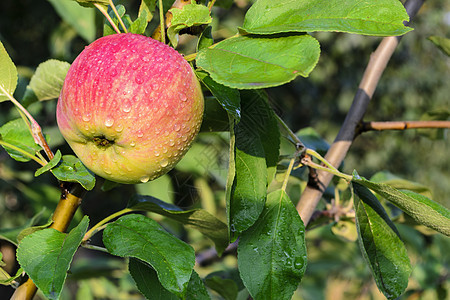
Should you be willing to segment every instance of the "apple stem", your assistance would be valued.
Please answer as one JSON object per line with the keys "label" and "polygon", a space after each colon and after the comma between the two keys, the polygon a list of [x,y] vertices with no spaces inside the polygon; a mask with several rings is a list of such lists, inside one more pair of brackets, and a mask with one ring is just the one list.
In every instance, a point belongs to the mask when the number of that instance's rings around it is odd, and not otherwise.
{"label": "apple stem", "polygon": [[123,21],[118,13],[118,12],[112,0],[109,0],[110,5],[116,16],[125,33],[128,33],[128,31],[123,22]]}
{"label": "apple stem", "polygon": [[161,37],[161,42],[165,44],[165,24],[163,8],[163,4],[162,0],[159,0],[159,13],[160,19]]}
{"label": "apple stem", "polygon": [[109,15],[104,7],[97,3],[94,3],[94,5],[105,17],[109,22],[115,31],[119,34],[121,33],[119,29],[115,24],[112,19]]}

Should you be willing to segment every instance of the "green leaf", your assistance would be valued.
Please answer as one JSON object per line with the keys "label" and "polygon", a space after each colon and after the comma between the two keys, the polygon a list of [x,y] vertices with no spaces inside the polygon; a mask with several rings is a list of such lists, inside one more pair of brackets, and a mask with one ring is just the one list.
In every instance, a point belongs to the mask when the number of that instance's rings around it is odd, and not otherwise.
{"label": "green leaf", "polygon": [[319,134],[314,128],[310,127],[306,127],[298,131],[296,134],[304,145],[307,147],[320,153],[326,153],[328,150],[330,146]]}
{"label": "green leaf", "polygon": [[[105,19],[103,29],[103,36],[111,35],[117,33],[113,28],[109,22],[109,21]],[[116,5],[116,9],[118,13],[118,14],[122,19],[125,22],[124,17],[126,10],[124,6],[120,4]],[[108,13],[111,18],[113,22],[116,26],[119,26],[119,21],[116,15],[112,9],[110,8],[108,11]]]}
{"label": "green leaf", "polygon": [[35,171],[35,177],[36,177],[48,171],[49,171],[56,166],[60,161],[62,157],[62,155],[60,151],[58,149],[57,151],[52,159],[44,166]]}
{"label": "green leaf", "polygon": [[409,215],[417,222],[444,234],[450,237],[450,211],[443,206],[422,195],[407,191],[400,191],[386,184],[372,182],[360,177],[355,171],[354,173],[352,181],[364,186],[372,190],[389,201]]}
{"label": "green leaf", "polygon": [[21,242],[17,250],[17,258],[20,264],[36,285],[44,294],[48,299],[58,299],[65,280],[73,257],[80,244],[85,233],[88,227],[89,220],[86,215],[79,224],[67,234],[62,233],[54,229],[50,228],[38,231],[25,237]]}
{"label": "green leaf", "polygon": [[147,12],[148,11],[144,10],[139,14],[139,16],[136,20],[131,23],[128,29],[128,32],[138,34],[144,34],[148,24],[147,19]]}
{"label": "green leaf", "polygon": [[202,50],[198,53],[196,58],[197,66],[209,73],[212,79],[219,83],[233,88],[244,89],[257,89],[278,86],[286,83],[299,76],[307,77],[317,63],[320,55],[320,49],[318,41],[312,37],[306,34],[304,35],[298,35],[279,37],[260,37],[238,36],[229,38]]}
{"label": "green leaf", "polygon": [[214,42],[212,34],[212,26],[207,26],[203,31],[199,37],[198,39],[197,48],[197,52],[203,49],[213,45]]}
{"label": "green leaf", "polygon": [[320,0],[300,1],[280,0],[282,1],[258,0],[248,11],[245,16],[243,28],[247,33],[260,34],[272,34],[286,32],[301,32],[332,31],[371,35],[382,36],[401,35],[413,30],[404,26],[403,22],[410,20],[401,2],[397,0],[373,0],[369,1],[357,0],[349,0],[345,1],[335,0]]}
{"label": "green leaf", "polygon": [[429,187],[422,184],[404,179],[397,176],[389,172],[385,171],[381,171],[373,175],[370,179],[370,181],[379,183],[383,183],[388,185],[396,189],[401,190],[409,190],[418,193],[422,194],[430,198],[432,195],[431,191]]}
{"label": "green leaf", "polygon": [[92,42],[95,38],[96,33],[95,16],[95,9],[91,7],[83,7],[70,0],[48,0],[52,5],[55,9],[61,18],[73,27],[78,34],[88,43]]}
{"label": "green leaf", "polygon": [[229,131],[229,120],[227,111],[223,107],[216,98],[210,97],[205,97],[204,108],[204,113],[201,127],[199,132],[220,132]]}
{"label": "green leaf", "polygon": [[98,4],[105,7],[106,8],[109,4],[109,0],[72,0],[75,1],[80,5],[84,7],[94,7],[94,4]]}
{"label": "green leaf", "polygon": [[139,8],[138,19],[139,19],[144,15],[145,15],[145,19],[147,23],[151,21],[153,17],[153,15],[155,11],[156,5],[156,1],[158,0],[141,0],[141,3]]}
{"label": "green leaf", "polygon": [[[39,101],[48,100],[58,98],[64,82],[65,77],[70,67],[69,63],[53,59],[50,59],[40,64],[36,70],[30,81],[29,87],[35,94]],[[70,0],[63,0],[68,1]]]}
{"label": "green leaf", "polygon": [[5,92],[9,93],[12,96],[16,88],[18,79],[17,70],[15,66],[7,52],[2,43],[0,41],[0,67],[1,65],[0,72],[0,102],[7,100],[9,100],[9,98]]}
{"label": "green leaf", "polygon": [[19,234],[25,229],[35,225],[40,221],[40,219],[44,212],[45,212],[46,208],[44,206],[41,211],[28,220],[26,223],[21,226],[13,228],[4,228],[0,229],[0,240],[5,240],[17,246],[18,238]]}
{"label": "green leaf", "polygon": [[216,81],[212,80],[208,73],[201,71],[196,71],[197,76],[206,87],[210,90],[213,95],[226,111],[229,113],[238,121],[240,120],[240,95],[238,90],[230,88],[216,82]]}
{"label": "green leaf", "polygon": [[240,239],[238,249],[238,263],[242,280],[254,299],[290,299],[302,278],[306,268],[305,227],[299,215],[288,196],[283,190],[278,190],[269,194],[263,211],[257,222],[248,230],[243,233]]}
{"label": "green leaf", "polygon": [[111,254],[123,257],[132,257],[137,258],[149,264],[156,270],[159,280],[164,288],[181,297],[187,288],[194,264],[195,260],[195,251],[188,245],[167,232],[157,223],[153,220],[142,215],[133,214],[122,217],[107,226],[103,234],[103,241],[106,247]]}
{"label": "green leaf", "polygon": [[[39,151],[41,150],[41,147],[35,143],[34,139],[29,129],[22,118],[19,119],[16,119],[7,123],[0,128],[0,137],[3,141],[13,145],[23,150],[33,156]],[[3,146],[10,156],[14,159],[21,162],[26,162],[31,160],[31,158],[17,151],[7,147]]]}
{"label": "green leaf", "polygon": [[365,187],[357,183],[353,182],[353,187],[355,192],[358,197],[354,197],[354,205],[356,213],[356,222],[359,235],[358,239],[363,255],[369,266],[376,283],[380,291],[389,299],[395,299],[403,293],[408,284],[408,279],[412,270],[408,256],[404,245],[400,238],[397,230],[385,211],[374,195]]}
{"label": "green leaf", "polygon": [[[22,267],[17,270],[15,275],[11,276],[0,266],[0,284],[3,285],[13,285],[13,283],[17,278],[21,277],[23,272],[24,272]],[[0,252],[0,259],[2,255]],[[1,262],[1,258],[0,260]]]}
{"label": "green leaf", "polygon": [[41,225],[28,227],[23,229],[17,236],[17,241],[20,243],[23,238],[35,232],[48,228],[53,222],[53,221],[50,217],[49,219],[45,224]]}
{"label": "green leaf", "polygon": [[79,183],[87,190],[92,190],[95,185],[95,177],[93,173],[84,166],[80,160],[76,157],[72,155],[64,155],[58,166],[51,170],[54,176],[58,179],[62,181],[71,182],[75,182]]}
{"label": "green leaf", "polygon": [[180,208],[174,205],[162,201],[150,196],[134,195],[128,204],[128,207],[137,210],[144,210],[154,212],[172,219],[185,225],[186,227],[196,229],[209,238],[215,243],[217,252],[221,254],[228,245],[228,230],[227,225],[203,209],[195,209],[184,211]]}
{"label": "green leaf", "polygon": [[168,36],[170,41],[175,48],[178,43],[178,35],[181,30],[187,28],[206,24],[210,24],[212,20],[209,9],[206,6],[193,3],[182,6],[184,7],[180,8],[174,8],[170,9],[172,16],[171,24],[167,31]]}
{"label": "green leaf", "polygon": [[241,120],[235,127],[236,144],[235,157],[235,168],[236,172],[232,188],[230,206],[230,227],[235,236],[247,229],[257,220],[263,208],[266,197],[267,183],[269,178],[267,169],[274,170],[278,160],[279,150],[279,133],[276,121],[272,111],[262,93],[258,91],[241,91],[241,105],[242,111]]}
{"label": "green leaf", "polygon": [[450,39],[438,36],[430,36],[428,39],[436,45],[442,52],[448,56],[450,56]]}
{"label": "green leaf", "polygon": [[208,287],[216,292],[226,300],[235,300],[238,294],[238,287],[236,283],[231,279],[226,278],[222,278],[218,276],[213,276],[206,279],[205,278],[205,282]]}
{"label": "green leaf", "polygon": [[[154,299],[175,300],[180,298],[171,293],[164,288],[159,281],[155,270],[147,264],[137,259],[131,258],[129,262],[129,270],[140,292],[149,300]],[[193,270],[185,295],[183,299],[189,300],[206,299],[210,299],[210,298],[200,278],[197,273]]]}

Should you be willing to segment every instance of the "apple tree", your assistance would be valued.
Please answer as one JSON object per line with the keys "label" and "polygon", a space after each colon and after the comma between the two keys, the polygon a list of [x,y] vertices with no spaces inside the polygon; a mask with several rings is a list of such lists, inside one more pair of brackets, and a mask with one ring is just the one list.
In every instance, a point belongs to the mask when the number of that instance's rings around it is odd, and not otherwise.
{"label": "apple tree", "polygon": [[[40,298],[56,299],[70,297],[71,291],[77,297],[171,299],[296,299],[312,268],[307,263],[317,258],[308,252],[310,242],[320,240],[332,243],[336,237],[355,247],[359,253],[354,253],[346,248],[334,250],[363,259],[381,295],[390,300],[412,292],[407,289],[414,266],[409,257],[403,234],[421,235],[415,228],[444,240],[450,235],[450,211],[433,199],[428,187],[381,171],[368,179],[357,172],[365,163],[343,165],[355,139],[365,131],[437,128],[441,132],[450,126],[448,109],[432,114],[422,121],[365,122],[364,118],[381,77],[403,36],[416,34],[409,24],[424,1],[372,0],[234,1],[140,0],[136,12],[127,12],[125,6],[109,0],[49,1],[75,36],[80,36],[86,47],[80,48],[73,62],[51,59],[41,62],[18,97],[17,87],[24,79],[8,52],[6,42],[0,43],[0,101],[12,103],[16,109],[1,119],[0,144],[14,165],[25,163],[35,171],[32,179],[0,162],[0,177],[13,187],[40,200],[38,205],[55,209],[51,214],[44,210],[15,226],[0,229],[0,239],[15,249],[18,268],[12,273],[7,271],[1,254],[0,283],[16,288],[11,299],[32,299],[38,289]],[[310,80],[326,49],[321,49],[321,34],[351,34],[381,41],[371,56],[342,124],[331,146],[311,126],[294,133],[277,105],[273,88]],[[119,271],[127,280],[112,277],[105,285],[118,293],[102,296],[84,276],[91,278]],[[230,33],[223,33],[224,14],[237,6],[246,8],[242,20]],[[46,104],[55,118],[52,126],[40,118],[34,107]],[[449,40],[435,35],[429,39],[449,56]],[[103,208],[96,207],[97,198],[109,198],[119,201]],[[82,260],[93,255],[108,263],[96,265],[93,260]],[[46,176],[54,186],[48,187],[38,183]],[[321,229],[330,234],[316,238],[313,233]],[[208,268],[209,261],[219,262],[215,268]],[[190,202],[193,189],[198,203]],[[449,271],[439,283],[444,293],[443,283]],[[232,257],[231,266],[226,264],[227,257]]]}

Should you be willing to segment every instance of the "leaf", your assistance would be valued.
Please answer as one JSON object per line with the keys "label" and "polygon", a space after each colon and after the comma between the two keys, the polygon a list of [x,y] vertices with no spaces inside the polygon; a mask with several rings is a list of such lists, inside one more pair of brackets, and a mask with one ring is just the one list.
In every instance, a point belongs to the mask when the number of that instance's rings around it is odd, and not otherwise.
{"label": "leaf", "polygon": [[394,0],[373,0],[369,1],[357,0],[349,0],[345,1],[335,0],[320,0],[300,1],[280,0],[282,1],[258,0],[248,11],[245,16],[243,28],[247,33],[258,34],[272,34],[286,32],[301,32],[332,31],[381,36],[401,35],[413,30],[404,26],[404,22],[409,20],[408,14],[400,1]]}
{"label": "leaf", "polygon": [[[111,35],[117,33],[113,28],[107,19],[104,21],[103,32],[103,36]],[[124,17],[126,9],[123,5],[119,4],[120,5],[116,5],[116,9],[118,13],[118,14],[122,19],[124,22]],[[113,22],[116,26],[119,26],[119,21],[116,15],[112,9],[108,9],[108,13],[111,18]]]}
{"label": "leaf", "polygon": [[65,280],[73,257],[80,244],[85,233],[88,227],[89,220],[86,215],[79,224],[67,234],[62,233],[54,229],[50,228],[38,231],[25,237],[21,242],[17,250],[17,258],[20,264],[36,285],[44,294],[48,299],[58,299]]}
{"label": "leaf", "polygon": [[442,52],[448,56],[450,56],[450,39],[438,36],[430,36],[428,39],[436,45]]}
{"label": "leaf", "polygon": [[430,198],[432,195],[431,191],[429,187],[422,184],[404,179],[397,176],[389,172],[385,171],[381,171],[373,175],[370,179],[370,181],[379,183],[383,183],[388,185],[396,189],[403,190],[409,190],[418,193],[422,194]]}
{"label": "leaf", "polygon": [[89,43],[94,40],[96,35],[95,14],[95,10],[91,7],[83,7],[70,0],[48,0],[52,5],[55,9],[59,16],[66,22],[72,26],[75,30],[85,41]]}
{"label": "leaf", "polygon": [[49,219],[45,224],[41,225],[33,226],[25,228],[17,235],[17,241],[20,243],[23,238],[35,232],[48,228],[53,222],[53,221],[50,217]]}
{"label": "leaf", "polygon": [[372,182],[360,177],[356,172],[354,172],[352,181],[360,184],[372,190],[389,201],[409,215],[417,222],[444,234],[450,237],[450,211],[443,206],[422,195],[407,191],[400,191],[386,184]]}
{"label": "leaf", "polygon": [[[20,268],[16,271],[15,275],[11,276],[1,267],[4,267],[0,265],[0,284],[3,285],[14,285],[14,283],[13,283],[17,278],[21,277],[23,272],[24,272],[22,268]],[[0,252],[0,259],[2,255]]]}
{"label": "leaf", "polygon": [[195,260],[195,254],[193,249],[188,245],[167,232],[158,224],[153,220],[142,215],[130,214],[122,217],[107,226],[103,234],[103,241],[106,247],[111,254],[123,257],[132,257],[137,258],[149,264],[156,270],[159,280],[164,288],[181,297],[187,288],[194,264]]}
{"label": "leaf", "polygon": [[268,180],[268,168],[274,170],[278,160],[279,150],[279,131],[273,113],[268,104],[266,99],[259,91],[242,91],[241,96],[241,105],[242,111],[241,120],[235,127],[236,146],[235,155],[235,168],[236,172],[231,192],[230,209],[230,224],[231,230],[236,235],[250,227],[258,218],[263,208],[266,197],[267,184]]}
{"label": "leaf", "polygon": [[172,14],[171,24],[167,31],[168,36],[170,41],[175,48],[178,43],[178,35],[181,30],[187,28],[206,24],[210,24],[212,20],[209,9],[206,6],[198,4],[192,3],[183,6],[182,8],[173,8],[169,10]]}
{"label": "leaf", "polygon": [[238,90],[227,87],[212,80],[208,73],[201,71],[197,71],[196,74],[203,84],[210,90],[213,95],[226,111],[230,113],[239,123],[241,111],[240,106],[240,95]]}
{"label": "leaf", "polygon": [[212,34],[212,26],[207,26],[203,31],[199,37],[198,39],[197,46],[197,52],[203,49],[213,45],[214,42]]}
{"label": "leaf", "polygon": [[296,134],[304,145],[307,147],[320,153],[326,153],[328,150],[330,146],[319,134],[314,128],[310,127],[306,127],[298,131]]}
{"label": "leaf", "polygon": [[43,209],[31,218],[24,224],[21,226],[13,228],[4,228],[0,229],[0,240],[5,240],[17,246],[18,238],[19,234],[25,229],[35,225],[39,222],[41,217],[45,211],[46,210],[45,206]]}
{"label": "leaf", "polygon": [[219,102],[216,98],[212,99],[209,97],[205,97],[204,107],[204,111],[202,123],[200,130],[200,132],[220,132],[229,131],[229,122],[228,113]]}
{"label": "leaf", "polygon": [[257,222],[249,229],[243,233],[240,239],[238,249],[238,263],[242,280],[254,299],[290,299],[302,278],[306,268],[305,227],[299,215],[288,196],[283,190],[278,190],[269,194],[263,211]]}
{"label": "leaf", "polygon": [[62,181],[71,182],[75,182],[79,183],[87,190],[92,190],[95,185],[95,177],[91,171],[86,168],[78,158],[72,155],[64,155],[58,166],[51,170],[54,176],[58,179]]}
{"label": "leaf", "polygon": [[[165,289],[160,283],[158,279],[157,274],[153,268],[147,264],[137,259],[131,258],[129,261],[129,270],[140,292],[148,299],[178,300],[179,298]],[[186,300],[206,299],[210,299],[210,298],[200,278],[197,273],[193,271],[189,282],[185,297]]]}
{"label": "leaf", "polygon": [[205,278],[205,282],[208,287],[216,292],[226,300],[235,300],[238,294],[238,287],[236,283],[231,279],[226,278],[224,279],[218,276],[213,276],[206,279]]}
{"label": "leaf", "polygon": [[228,245],[228,230],[227,225],[203,209],[196,209],[185,211],[174,205],[162,201],[150,196],[137,195],[132,197],[127,207],[137,210],[144,210],[154,212],[172,219],[185,225],[186,227],[198,230],[213,241],[216,245],[216,249],[219,255],[223,252]]}
{"label": "leaf", "polygon": [[50,59],[40,64],[36,70],[35,74],[31,78],[29,86],[36,96],[39,101],[48,100],[58,98],[64,82],[65,77],[70,67],[69,63],[53,59]]}
{"label": "leaf", "polygon": [[156,0],[141,0],[141,5],[140,3],[138,17],[140,19],[142,15],[145,15],[145,19],[147,23],[151,21],[153,17],[154,11],[155,13],[156,4]]}
{"label": "leaf", "polygon": [[354,205],[356,213],[356,222],[359,235],[358,239],[363,256],[367,262],[371,270],[372,274],[379,289],[388,299],[395,299],[403,293],[408,284],[408,279],[412,270],[408,256],[404,245],[400,238],[397,230],[385,211],[374,195],[365,187],[357,183],[353,182],[353,187],[355,192],[358,197],[354,197]]}
{"label": "leaf", "polygon": [[57,151],[52,159],[44,166],[35,171],[35,177],[36,177],[48,171],[49,171],[56,166],[60,161],[62,157],[62,155],[60,151],[58,149]]}
{"label": "leaf", "polygon": [[10,100],[6,93],[13,95],[16,88],[18,79],[17,70],[15,66],[7,52],[2,43],[0,41],[0,67],[1,65],[0,72],[0,102],[7,100]]}
{"label": "leaf", "polygon": [[[21,119],[16,119],[7,123],[0,128],[0,137],[3,141],[13,145],[21,149],[30,154],[30,156],[34,156],[37,152],[41,150],[41,147],[35,143],[34,139],[29,129],[23,119],[19,118]],[[11,157],[16,160],[22,162],[26,162],[31,160],[31,158],[17,151],[2,145]]]}
{"label": "leaf", "polygon": [[138,34],[144,34],[148,24],[147,19],[147,12],[148,11],[144,10],[139,14],[139,16],[135,21],[131,23],[128,29],[128,32]]}
{"label": "leaf", "polygon": [[244,89],[258,89],[277,86],[284,84],[299,76],[307,77],[317,63],[320,55],[320,49],[318,41],[307,34],[299,35],[279,37],[259,37],[239,36],[231,37],[202,50],[198,53],[196,58],[197,66],[209,73],[212,79],[219,83],[233,88]]}
{"label": "leaf", "polygon": [[72,0],[75,1],[80,5],[84,7],[94,7],[94,4],[98,4],[105,7],[106,8],[109,4],[109,0]]}

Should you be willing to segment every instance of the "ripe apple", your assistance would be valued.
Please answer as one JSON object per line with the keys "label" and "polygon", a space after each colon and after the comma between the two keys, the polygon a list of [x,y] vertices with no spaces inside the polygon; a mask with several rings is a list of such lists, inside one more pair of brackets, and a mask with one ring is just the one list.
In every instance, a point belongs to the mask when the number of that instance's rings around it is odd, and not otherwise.
{"label": "ripe apple", "polygon": [[190,66],[176,50],[154,39],[136,34],[125,33],[106,36],[95,41],[84,49],[72,64],[66,76],[57,106],[57,120],[60,131],[79,159],[92,171],[103,178],[120,183],[137,183],[155,179],[167,172],[178,162],[188,149],[200,128],[204,108],[203,95],[198,81]]}

